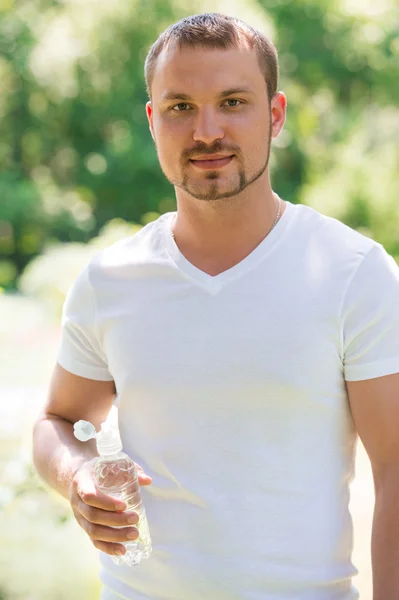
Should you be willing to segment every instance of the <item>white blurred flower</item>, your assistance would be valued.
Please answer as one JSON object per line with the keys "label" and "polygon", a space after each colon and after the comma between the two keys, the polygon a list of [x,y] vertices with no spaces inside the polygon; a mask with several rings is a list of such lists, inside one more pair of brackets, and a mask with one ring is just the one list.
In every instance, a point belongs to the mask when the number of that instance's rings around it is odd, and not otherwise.
{"label": "white blurred flower", "polygon": [[2,481],[7,483],[10,486],[15,486],[21,483],[26,480],[27,474],[27,465],[18,458],[14,458],[7,463],[3,469],[1,477]]}
{"label": "white blurred flower", "polygon": [[34,75],[42,85],[48,86],[56,90],[61,97],[74,97],[78,90],[74,70],[75,63],[78,58],[86,55],[90,52],[87,42],[83,37],[79,38],[73,24],[66,14],[52,18],[47,24],[38,44],[34,49],[30,57],[30,67]]}
{"label": "white blurred flower", "polygon": [[93,174],[98,175],[102,174],[106,171],[107,167],[107,162],[104,156],[100,154],[96,153],[91,153],[86,157],[85,162],[87,169]]}
{"label": "white blurred flower", "polygon": [[12,501],[14,497],[14,494],[12,490],[8,487],[4,486],[0,486],[0,508],[2,509]]}

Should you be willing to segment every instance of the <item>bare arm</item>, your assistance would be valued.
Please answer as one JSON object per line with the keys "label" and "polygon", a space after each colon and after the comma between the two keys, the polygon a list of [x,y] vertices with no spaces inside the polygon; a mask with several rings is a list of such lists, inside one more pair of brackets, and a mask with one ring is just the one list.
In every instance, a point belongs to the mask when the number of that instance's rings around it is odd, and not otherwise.
{"label": "bare arm", "polygon": [[399,596],[399,519],[397,506],[399,494],[399,438],[398,434],[399,418],[399,373],[362,381],[347,382],[348,395],[355,425],[370,459],[374,478],[375,500],[371,548],[373,579],[373,600],[396,600]]}
{"label": "bare arm", "polygon": [[45,482],[68,500],[70,486],[74,475],[81,465],[97,456],[95,441],[91,440],[83,444],[74,437],[73,430],[73,424],[80,419],[91,421],[98,429],[100,425],[106,418],[112,406],[113,400],[116,392],[114,382],[106,381],[96,381],[79,377],[70,373],[57,364],[54,370],[50,384],[49,396],[41,414],[35,424],[33,434],[33,458],[36,469]]}
{"label": "bare arm", "polygon": [[[138,523],[138,515],[124,512],[126,505],[96,489],[92,476],[92,462],[98,456],[94,440],[84,443],[78,441],[73,435],[73,424],[80,419],[90,421],[98,429],[109,413],[116,392],[114,382],[92,380],[73,375],[57,364],[54,370],[50,385],[49,396],[42,412],[35,424],[33,434],[33,458],[36,469],[47,484],[69,500],[75,517],[80,526],[86,531],[95,547],[109,554],[125,554],[125,547],[121,544],[138,536],[137,528],[126,526]],[[145,475],[141,467],[137,465],[140,485],[147,485],[151,484],[151,477]]]}

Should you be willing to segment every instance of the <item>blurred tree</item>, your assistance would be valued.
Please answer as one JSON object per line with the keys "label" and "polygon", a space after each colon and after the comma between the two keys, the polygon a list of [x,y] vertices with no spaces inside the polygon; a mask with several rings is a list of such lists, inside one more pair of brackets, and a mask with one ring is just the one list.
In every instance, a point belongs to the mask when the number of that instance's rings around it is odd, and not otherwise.
{"label": "blurred tree", "polygon": [[337,218],[384,244],[387,250],[399,259],[399,204],[397,200],[399,189],[397,174],[399,166],[399,90],[394,74],[399,68],[399,14],[396,3],[390,0],[382,0],[377,4],[369,0],[258,0],[259,4],[272,16],[276,32],[275,41],[279,51],[281,75],[280,89],[286,92],[288,99],[288,115],[285,133],[276,142],[277,149],[273,162],[273,183],[286,199],[310,205],[323,213]]}
{"label": "blurred tree", "polygon": [[[175,208],[174,191],[161,172],[145,115],[146,96],[143,64],[149,46],[166,26],[186,15],[204,11],[205,0],[191,0],[183,5],[177,0],[110,0],[106,2],[69,0],[0,0],[0,119],[2,126],[0,145],[0,287],[13,288],[28,263],[56,241],[84,243],[95,237],[106,223],[116,217],[142,224],[162,213]],[[399,165],[398,132],[398,89],[394,75],[399,65],[398,14],[393,0],[380,0],[377,6],[372,0],[248,0],[248,4],[259,8],[274,30],[273,38],[280,52],[281,88],[288,96],[288,117],[285,130],[274,142],[271,167],[274,188],[287,200],[308,204],[379,240],[393,254],[399,257],[399,214],[397,169]],[[228,11],[245,19],[247,10],[241,5]]]}
{"label": "blurred tree", "polygon": [[86,242],[98,233],[105,223],[116,216],[139,223],[150,212],[164,212],[175,207],[173,191],[160,170],[145,116],[146,95],[143,68],[146,51],[157,36],[170,23],[185,15],[170,0],[111,2],[98,5],[88,0],[87,4],[43,0],[39,2],[8,2],[0,6],[0,71],[3,83],[0,93],[0,115],[3,133],[0,145],[0,285],[11,288],[30,260],[42,252],[48,242]]}

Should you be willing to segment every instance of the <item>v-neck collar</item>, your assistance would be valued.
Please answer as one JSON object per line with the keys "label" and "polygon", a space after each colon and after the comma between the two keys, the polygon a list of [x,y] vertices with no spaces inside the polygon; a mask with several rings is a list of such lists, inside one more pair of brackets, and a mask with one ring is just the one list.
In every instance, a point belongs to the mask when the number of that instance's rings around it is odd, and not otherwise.
{"label": "v-neck collar", "polygon": [[294,215],[294,205],[286,200],[285,202],[286,206],[285,210],[276,225],[272,230],[260,243],[253,251],[237,264],[215,276],[209,275],[192,264],[180,251],[171,233],[171,225],[177,212],[170,212],[163,215],[160,224],[162,228],[163,242],[170,257],[177,267],[189,278],[212,294],[216,294],[230,282],[244,274],[256,266],[282,238],[284,233],[292,219]]}

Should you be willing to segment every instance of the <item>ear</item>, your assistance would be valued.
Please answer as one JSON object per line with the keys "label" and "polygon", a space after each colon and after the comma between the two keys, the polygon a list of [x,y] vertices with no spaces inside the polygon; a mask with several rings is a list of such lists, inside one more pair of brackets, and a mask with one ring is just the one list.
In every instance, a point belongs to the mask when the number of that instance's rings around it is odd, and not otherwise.
{"label": "ear", "polygon": [[153,139],[155,141],[154,133],[153,128],[153,113],[151,100],[146,103],[146,113],[149,124],[149,128]]}
{"label": "ear", "polygon": [[286,117],[286,113],[287,103],[286,97],[283,92],[277,92],[273,97],[271,102],[272,136],[274,138],[278,136],[282,129],[284,125]]}

